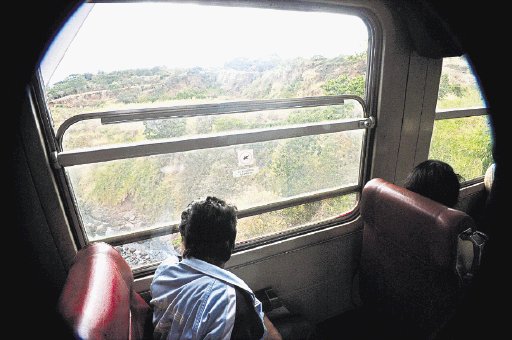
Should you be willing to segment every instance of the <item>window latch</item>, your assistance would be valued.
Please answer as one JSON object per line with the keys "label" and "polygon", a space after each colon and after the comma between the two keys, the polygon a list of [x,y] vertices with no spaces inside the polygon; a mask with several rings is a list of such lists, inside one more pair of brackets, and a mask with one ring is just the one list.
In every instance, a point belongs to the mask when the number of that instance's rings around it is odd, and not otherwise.
{"label": "window latch", "polygon": [[359,127],[362,128],[370,129],[376,126],[376,122],[375,118],[371,116],[372,117],[369,117],[364,120],[359,121]]}

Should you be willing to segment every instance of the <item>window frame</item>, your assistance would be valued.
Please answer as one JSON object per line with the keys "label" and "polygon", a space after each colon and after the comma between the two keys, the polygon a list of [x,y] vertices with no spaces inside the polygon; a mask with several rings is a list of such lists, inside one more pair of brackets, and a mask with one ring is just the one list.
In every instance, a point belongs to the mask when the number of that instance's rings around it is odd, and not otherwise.
{"label": "window frame", "polygon": [[[440,109],[436,108],[434,117],[433,128],[434,128],[435,121],[450,119],[465,118],[479,116],[489,116],[489,112],[487,107],[483,106],[479,106],[477,107],[458,108]],[[469,179],[465,179],[461,184],[461,187],[468,187],[476,183],[483,181],[484,175]],[[439,83],[442,75],[442,64],[441,66],[439,78]],[[478,89],[481,94],[483,94],[481,90],[478,84]],[[471,65],[468,65],[472,73],[473,71]],[[432,134],[429,145],[431,144],[432,140]],[[438,99],[438,93],[435,98]]]}
{"label": "window frame", "polygon": [[481,116],[488,115],[488,109],[484,107],[477,107],[479,108],[457,109],[452,109],[442,110],[436,111],[435,120],[443,120],[448,119],[463,118],[477,116]]}
{"label": "window frame", "polygon": [[[65,168],[70,166],[90,164],[116,160],[197,150],[283,139],[373,128],[375,124],[373,117],[368,117],[366,106],[362,98],[352,95],[341,95],[337,96],[328,96],[270,100],[259,100],[196,105],[162,108],[151,108],[85,113],[71,117],[64,121],[57,131],[56,137],[58,150],[54,155],[54,167]],[[332,121],[289,125],[284,127],[277,127],[247,130],[242,132],[224,132],[211,136],[198,137],[194,136],[188,137],[131,143],[127,145],[103,147],[92,147],[85,150],[71,151],[62,151],[62,141],[66,131],[75,124],[85,120],[100,119],[103,124],[107,124],[173,117],[188,117],[210,115],[219,115],[237,112],[252,112],[279,109],[326,106],[343,104],[344,100],[356,100],[363,108],[363,118],[356,118],[339,121]],[[238,211],[238,218],[253,216],[319,200],[356,192],[361,186],[357,185],[307,193]],[[92,240],[101,241],[114,245],[146,240],[153,237],[162,236],[178,232],[177,224],[154,225],[156,226],[134,232]],[[73,198],[78,216],[79,212],[71,185],[68,181],[68,189]],[[81,230],[89,243],[91,241],[84,230]]]}
{"label": "window frame", "polygon": [[[326,127],[334,127],[336,132],[361,129],[367,130],[362,142],[358,184],[314,193],[309,193],[237,212],[239,218],[247,217],[298,205],[353,193],[359,194],[370,173],[373,134],[375,130],[380,63],[380,56],[382,52],[382,33],[377,21],[369,9],[339,5],[315,4],[314,10],[357,16],[367,25],[368,33],[367,66],[365,84],[365,98],[351,95],[337,96],[324,96],[329,99],[340,97],[357,100],[363,108],[364,118],[337,123],[310,123],[291,127],[261,129],[255,133],[279,136],[283,136],[295,129],[299,136],[315,135],[324,133],[308,133],[304,130],[316,125],[317,131]],[[145,240],[177,232],[177,225],[156,226],[132,233],[103,238],[91,241],[86,233],[70,181],[64,168],[67,166],[90,163],[79,160],[85,155],[92,155],[103,161],[118,153],[108,153],[109,148],[92,148],[86,151],[62,151],[62,137],[69,126],[84,119],[101,119],[108,123],[112,123],[121,116],[127,117],[131,114],[139,115],[140,120],[143,115],[152,115],[154,119],[165,117],[166,113],[156,108],[112,111],[77,115],[72,117],[60,126],[56,134],[52,126],[51,117],[45,99],[42,77],[38,68],[33,84],[33,92],[38,103],[40,115],[46,137],[46,144],[50,151],[50,160],[59,185],[59,190],[62,194],[66,213],[70,219],[72,232],[79,248],[91,242],[101,241],[116,245]],[[235,246],[235,252],[282,239],[351,221],[357,214],[359,201],[352,211],[327,221],[312,223],[305,226],[239,243]],[[312,4],[291,4],[277,7],[284,10],[311,10]],[[213,138],[219,139],[235,135],[243,137],[249,133],[226,133]],[[314,97],[313,104],[305,107],[315,107],[317,103],[322,101],[321,97]],[[195,142],[192,138],[185,138],[180,142],[186,145]],[[275,101],[260,100],[264,102],[279,105],[279,100]],[[176,142],[163,142],[164,148]],[[157,143],[146,143],[151,150]],[[304,100],[306,98],[295,98],[288,101]],[[134,144],[127,149],[141,147]],[[196,109],[203,109],[196,105],[191,105]],[[238,6],[228,1],[228,5]],[[203,139],[203,143],[208,143],[208,139]],[[123,158],[132,158],[138,156],[129,156]],[[204,104],[213,106],[219,104]],[[146,145],[141,148],[147,150]],[[290,137],[272,138],[279,139]],[[251,103],[259,101],[247,101]]]}

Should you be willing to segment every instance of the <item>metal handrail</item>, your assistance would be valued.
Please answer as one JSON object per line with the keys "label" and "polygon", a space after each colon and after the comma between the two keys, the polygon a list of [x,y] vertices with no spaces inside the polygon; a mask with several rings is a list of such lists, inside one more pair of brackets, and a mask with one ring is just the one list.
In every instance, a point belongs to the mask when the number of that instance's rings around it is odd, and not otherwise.
{"label": "metal handrail", "polygon": [[161,119],[175,117],[186,117],[227,114],[235,113],[252,112],[281,109],[300,108],[334,105],[340,105],[344,104],[344,100],[356,100],[361,104],[365,117],[367,112],[364,100],[358,96],[350,95],[340,95],[338,96],[324,96],[283,99],[241,101],[218,103],[150,108],[117,110],[109,111],[84,113],[76,115],[65,120],[59,127],[56,134],[57,144],[59,152],[63,150],[62,144],[64,133],[73,125],[84,120],[100,119],[103,124],[109,124],[136,121]]}
{"label": "metal handrail", "polygon": [[109,147],[94,148],[69,152],[61,152],[56,154],[54,164],[57,168],[61,167],[95,163],[139,157],[173,153],[204,149],[214,148],[282,139],[324,134],[352,130],[370,128],[374,127],[374,121],[371,117],[363,119],[353,119],[323,123],[299,124],[286,127],[278,127],[262,129],[256,129],[240,132],[238,131],[214,135],[198,136],[168,139],[156,141],[134,143]]}

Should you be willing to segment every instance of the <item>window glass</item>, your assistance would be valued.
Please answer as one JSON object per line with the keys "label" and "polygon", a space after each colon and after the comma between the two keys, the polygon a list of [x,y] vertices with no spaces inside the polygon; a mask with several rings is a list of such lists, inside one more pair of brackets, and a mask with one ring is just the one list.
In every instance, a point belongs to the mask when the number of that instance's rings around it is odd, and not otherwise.
{"label": "window glass", "polygon": [[241,210],[255,207],[306,194],[313,194],[319,191],[358,185],[364,129],[314,136],[310,136],[210,149],[206,149],[170,154],[75,166],[67,169],[78,207],[88,238],[94,240],[145,229],[158,224],[173,224],[179,222],[181,211],[194,199],[211,195],[220,197],[233,203]]}
{"label": "window glass", "polygon": [[[87,240],[93,241],[119,237],[179,222],[181,212],[192,200],[212,194],[236,205],[240,211],[254,209],[262,211],[239,219],[238,244],[326,223],[355,208],[358,198],[355,192],[360,184],[366,131],[361,124],[335,130],[331,128],[365,118],[364,105],[368,65],[368,28],[359,16],[336,13],[172,3],[86,3],[75,13],[57,36],[42,61],[40,69],[47,110],[56,136],[62,139],[60,154],[78,153],[86,164],[64,166],[68,187]],[[133,268],[140,268],[159,261],[180,244],[178,234],[117,245]],[[84,156],[99,150],[114,154],[121,148],[178,142],[187,143],[187,151],[166,151],[155,155],[98,162]],[[269,109],[235,110],[266,101],[308,101],[310,105]],[[268,132],[268,141],[229,143],[231,135],[244,136],[261,131]],[[194,147],[194,139],[209,137],[224,141],[221,146]],[[196,112],[196,108],[227,104],[236,109],[226,112]],[[314,127],[316,132],[310,135],[290,136],[285,132],[298,127]],[[137,120],[116,120],[115,115],[143,112],[150,115]],[[163,118],[151,115],[170,110],[176,113]],[[340,94],[353,96],[338,101]]]}
{"label": "window glass", "polygon": [[355,193],[300,205],[254,216],[239,219],[238,226],[237,242],[241,243],[259,237],[264,237],[279,232],[291,231],[295,228],[313,223],[318,223],[336,218],[354,209],[357,203],[358,196]]}
{"label": "window glass", "polygon": [[484,96],[480,89],[477,78],[473,72],[472,68],[465,56],[458,57],[444,58],[443,62],[436,109],[438,111],[443,110],[469,108],[482,107],[486,107]]}
{"label": "window glass", "polygon": [[460,175],[467,181],[484,175],[489,165],[493,163],[492,152],[492,143],[490,129],[490,123],[487,116],[475,116],[462,118],[446,119],[435,121],[431,144],[429,154],[429,158],[445,161],[453,167],[456,173]]}
{"label": "window glass", "polygon": [[[355,193],[327,199],[316,202],[304,204],[271,212],[238,219],[237,230],[237,243],[242,244],[248,241],[282,232],[289,232],[314,222],[319,223],[332,220],[341,216],[340,211],[348,212],[354,209],[358,199]],[[173,254],[181,254],[181,237],[179,233],[169,235],[154,237],[148,240],[126,243],[116,247],[134,270],[141,269],[157,264],[168,257]]]}
{"label": "window glass", "polygon": [[80,113],[137,108],[170,106],[241,100],[305,97],[340,94],[364,95],[367,64],[368,31],[363,21],[356,16],[334,13],[289,11],[241,7],[205,6],[194,4],[134,3],[115,4],[84,4],[79,14],[75,14],[57,37],[43,61],[41,67],[49,109],[56,129],[67,119]]}
{"label": "window glass", "polygon": [[[458,174],[466,181],[483,176],[489,165],[493,163],[492,154],[492,144],[490,124],[487,115],[444,119],[435,121],[430,147],[429,158],[442,160],[451,165]],[[466,109],[485,107],[485,100],[467,58],[463,57],[444,58],[443,63],[437,105],[437,112],[449,110],[456,112]]]}

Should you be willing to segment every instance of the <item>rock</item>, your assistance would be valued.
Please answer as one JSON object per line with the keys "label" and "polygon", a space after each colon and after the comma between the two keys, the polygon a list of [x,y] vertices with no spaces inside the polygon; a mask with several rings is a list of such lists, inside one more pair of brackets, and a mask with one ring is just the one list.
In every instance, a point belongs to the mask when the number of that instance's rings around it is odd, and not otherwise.
{"label": "rock", "polygon": [[132,212],[130,211],[123,214],[123,218],[125,218],[127,220],[133,221],[135,218],[135,214]]}

